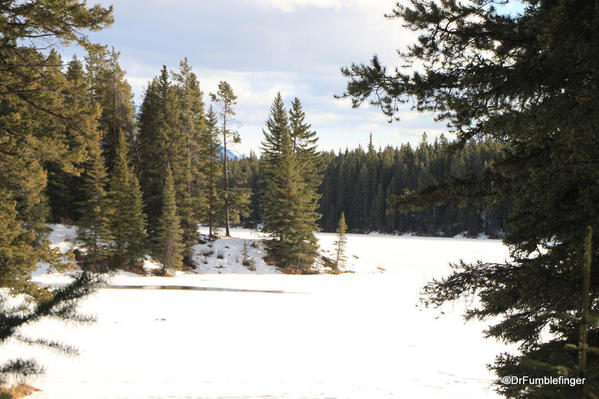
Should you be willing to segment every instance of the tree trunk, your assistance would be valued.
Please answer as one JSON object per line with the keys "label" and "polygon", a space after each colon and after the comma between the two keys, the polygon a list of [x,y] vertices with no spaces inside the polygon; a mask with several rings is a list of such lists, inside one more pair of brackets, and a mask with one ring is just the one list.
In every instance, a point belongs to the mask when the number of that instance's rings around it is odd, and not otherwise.
{"label": "tree trunk", "polygon": [[227,151],[227,143],[226,116],[227,110],[225,105],[225,110],[223,118],[223,139],[224,155],[223,153],[224,161],[224,202],[225,224],[225,236],[230,238],[229,215],[229,200],[228,173],[227,160],[228,156]]}

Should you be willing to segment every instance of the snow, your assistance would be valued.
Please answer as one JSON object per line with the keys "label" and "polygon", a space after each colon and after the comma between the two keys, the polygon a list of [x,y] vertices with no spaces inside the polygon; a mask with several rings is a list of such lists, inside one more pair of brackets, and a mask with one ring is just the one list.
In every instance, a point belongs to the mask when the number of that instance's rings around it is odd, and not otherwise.
{"label": "snow", "polygon": [[[240,229],[236,231],[235,238],[222,238],[215,241],[196,246],[194,253],[194,261],[198,265],[197,272],[205,274],[213,273],[220,274],[226,273],[243,274],[259,274],[280,273],[275,267],[266,264],[263,259],[266,254],[264,246],[259,240],[267,237],[254,231]],[[251,270],[242,264],[243,260],[244,243],[246,248],[248,257],[253,259],[255,270]],[[209,231],[205,228],[201,228],[200,233],[207,235]]]}
{"label": "snow", "polygon": [[[23,329],[30,335],[57,338],[80,349],[80,355],[73,358],[13,343],[2,347],[3,357],[13,356],[34,357],[47,367],[47,375],[31,383],[44,391],[29,396],[33,399],[249,398],[448,398],[473,399],[498,398],[491,386],[495,376],[485,368],[497,354],[510,348],[492,340],[483,340],[484,323],[472,322],[465,324],[461,316],[464,305],[459,303],[449,307],[441,317],[438,310],[423,309],[417,303],[423,283],[450,273],[448,263],[461,259],[500,262],[508,257],[508,251],[499,241],[456,238],[430,238],[399,236],[348,235],[348,273],[337,275],[284,275],[262,261],[263,249],[250,247],[258,269],[253,273],[239,262],[244,240],[250,243],[261,236],[249,230],[232,229],[233,238],[219,240],[211,244],[215,254],[199,266],[198,273],[178,273],[173,277],[139,276],[119,271],[110,277],[110,285],[153,286],[160,289],[102,289],[84,301],[82,311],[96,315],[97,323],[87,326],[66,325],[57,321],[46,320]],[[336,234],[318,233],[324,253],[333,254]],[[66,276],[58,274],[37,274],[33,280],[46,284],[64,283]],[[209,248],[205,243],[195,249],[197,260]],[[203,290],[179,290],[175,286],[193,286]],[[64,238],[69,238],[72,230],[60,228]],[[68,247],[68,243],[55,241],[55,245]],[[223,251],[223,260],[216,257],[219,250]]]}
{"label": "snow", "polygon": [[[74,248],[74,242],[76,235],[76,227],[59,224],[49,224],[47,225],[51,230],[48,239],[50,240],[52,248],[56,248],[62,253],[66,253]],[[50,272],[50,265],[45,262],[39,262],[37,270],[33,272],[33,275],[42,275]]]}

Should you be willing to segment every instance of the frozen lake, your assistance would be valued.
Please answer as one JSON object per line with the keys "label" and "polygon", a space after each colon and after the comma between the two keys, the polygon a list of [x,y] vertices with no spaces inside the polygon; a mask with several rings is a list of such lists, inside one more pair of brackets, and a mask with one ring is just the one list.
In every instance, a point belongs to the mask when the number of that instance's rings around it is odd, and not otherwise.
{"label": "frozen lake", "polygon": [[[3,354],[34,356],[47,368],[47,374],[31,383],[44,391],[32,395],[31,399],[254,398],[499,398],[490,387],[495,377],[485,368],[505,346],[483,338],[484,323],[463,323],[461,303],[446,307],[442,317],[439,311],[418,307],[419,292],[427,280],[449,274],[449,263],[462,259],[501,262],[508,256],[507,249],[497,240],[348,235],[349,266],[355,274],[297,276],[264,272],[239,274],[223,267],[222,274],[180,274],[172,278],[132,276],[122,273],[112,278],[111,284],[136,285],[183,285],[209,288],[253,290],[249,291],[102,289],[84,302],[82,311],[97,315],[97,323],[87,326],[71,326],[49,320],[26,328],[29,335],[56,338],[81,349],[78,357],[68,357],[45,350],[14,345],[2,347]],[[323,249],[332,251],[335,234],[318,234]],[[255,238],[256,234],[246,230],[232,230],[235,238]],[[37,281],[52,282],[60,277],[42,274],[35,277]],[[227,245],[232,252],[240,245],[233,238]]]}

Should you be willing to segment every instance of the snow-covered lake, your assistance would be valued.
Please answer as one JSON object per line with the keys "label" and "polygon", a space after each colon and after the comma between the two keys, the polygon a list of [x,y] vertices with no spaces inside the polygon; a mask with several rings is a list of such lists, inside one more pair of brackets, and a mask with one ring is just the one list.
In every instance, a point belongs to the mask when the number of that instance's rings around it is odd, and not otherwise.
{"label": "snow-covered lake", "polygon": [[[35,356],[47,369],[47,374],[31,384],[43,390],[30,398],[58,399],[239,398],[439,398],[479,399],[499,397],[492,390],[493,375],[485,368],[505,346],[483,338],[484,323],[463,323],[461,303],[446,308],[442,317],[438,310],[422,309],[418,305],[419,292],[426,281],[449,273],[448,262],[482,260],[500,262],[508,257],[507,249],[497,240],[348,235],[348,253],[353,274],[297,276],[270,273],[259,267],[257,272],[227,273],[228,268],[206,270],[210,274],[180,274],[172,278],[134,276],[122,273],[113,277],[111,284],[144,285],[183,285],[214,288],[242,289],[237,291],[203,291],[120,289],[102,289],[83,302],[82,311],[97,315],[97,323],[89,326],[73,326],[47,320],[26,329],[30,335],[56,338],[80,348],[79,357],[66,357],[49,351],[13,345],[2,347],[3,355]],[[334,234],[318,234],[322,248],[333,251]],[[232,230],[234,238],[255,239],[257,234],[246,230]],[[58,276],[40,274],[34,278],[41,282],[53,282]],[[241,247],[241,240],[231,240],[228,246],[232,252]],[[254,292],[262,290],[282,292]]]}

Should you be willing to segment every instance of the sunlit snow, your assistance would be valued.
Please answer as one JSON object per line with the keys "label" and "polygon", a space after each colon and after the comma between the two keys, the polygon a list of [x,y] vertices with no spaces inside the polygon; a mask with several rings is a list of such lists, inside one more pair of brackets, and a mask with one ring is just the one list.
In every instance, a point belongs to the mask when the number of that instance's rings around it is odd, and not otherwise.
{"label": "sunlit snow", "polygon": [[[232,229],[233,238],[220,240],[213,244],[210,256],[205,244],[195,249],[199,273],[179,273],[174,277],[146,277],[120,272],[110,278],[111,285],[194,286],[204,290],[134,289],[103,288],[83,302],[82,311],[97,315],[97,323],[89,326],[75,326],[47,320],[25,328],[27,334],[59,339],[80,349],[79,357],[67,357],[45,350],[12,344],[1,348],[3,356],[36,357],[47,369],[47,375],[31,382],[43,391],[32,395],[31,399],[264,398],[496,398],[492,385],[495,376],[485,368],[505,346],[483,338],[484,323],[472,322],[465,324],[461,316],[463,304],[445,307],[445,314],[418,305],[419,293],[425,281],[450,273],[448,262],[482,260],[500,262],[508,256],[507,249],[497,240],[348,235],[348,269],[354,273],[301,276],[282,274],[262,261],[263,249],[251,247],[250,255],[256,259],[257,270],[253,273],[240,263],[244,239],[249,243],[262,237],[250,230]],[[66,250],[75,233],[70,229],[57,225],[51,238],[56,246]],[[336,234],[317,234],[323,249],[332,255]],[[35,281],[47,284],[63,282],[65,276],[41,273],[34,276]],[[215,258],[221,251],[223,259]]]}

